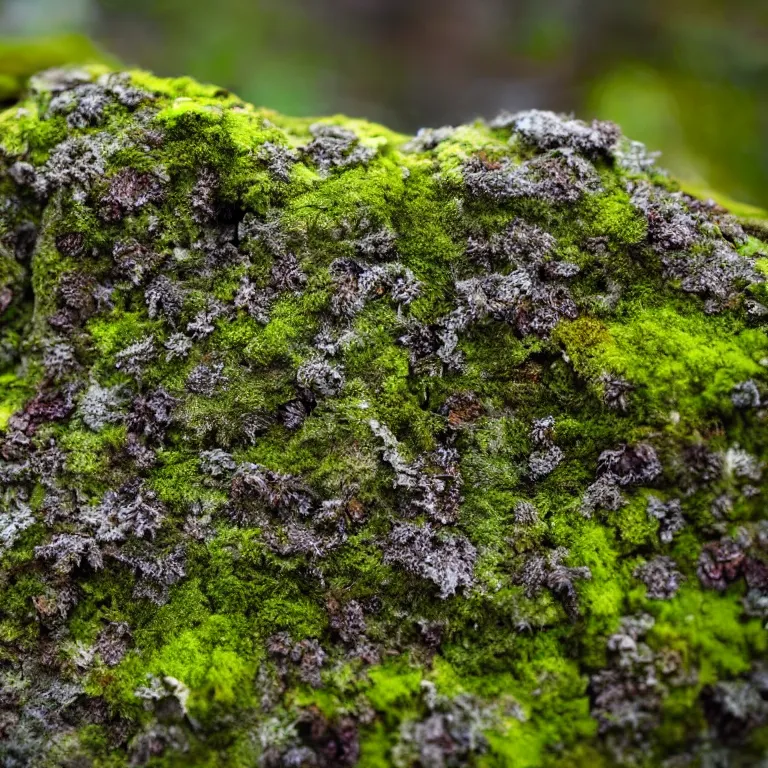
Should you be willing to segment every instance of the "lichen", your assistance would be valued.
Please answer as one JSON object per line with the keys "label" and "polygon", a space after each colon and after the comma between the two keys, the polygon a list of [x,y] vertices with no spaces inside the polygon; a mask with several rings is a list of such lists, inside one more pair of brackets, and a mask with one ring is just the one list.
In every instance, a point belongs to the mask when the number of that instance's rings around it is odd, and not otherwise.
{"label": "lichen", "polygon": [[0,759],[7,766],[403,766],[756,765],[768,745],[768,526],[765,511],[768,399],[768,227],[683,192],[642,146],[623,137],[616,126],[534,111],[404,136],[357,119],[293,119],[253,106],[214,86],[92,66],[41,73],[0,117]]}

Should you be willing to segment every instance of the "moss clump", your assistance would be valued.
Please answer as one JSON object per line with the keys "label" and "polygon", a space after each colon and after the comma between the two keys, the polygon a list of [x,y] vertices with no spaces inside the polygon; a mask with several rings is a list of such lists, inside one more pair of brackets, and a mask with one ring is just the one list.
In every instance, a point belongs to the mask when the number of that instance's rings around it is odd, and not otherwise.
{"label": "moss clump", "polygon": [[0,756],[8,766],[558,766],[753,765],[766,755],[768,720],[765,622],[768,618],[768,530],[764,506],[768,369],[765,225],[684,193],[614,126],[531,112],[405,137],[364,121],[286,119],[209,85],[92,68],[42,72],[0,121]]}

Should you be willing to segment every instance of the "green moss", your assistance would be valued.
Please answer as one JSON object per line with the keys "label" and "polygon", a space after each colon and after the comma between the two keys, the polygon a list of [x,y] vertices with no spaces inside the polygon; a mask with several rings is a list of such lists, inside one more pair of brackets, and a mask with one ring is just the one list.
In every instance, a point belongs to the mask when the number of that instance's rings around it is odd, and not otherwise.
{"label": "green moss", "polygon": [[119,452],[123,448],[126,434],[125,427],[121,425],[108,425],[97,433],[84,428],[68,430],[61,435],[60,444],[67,453],[67,469],[78,476],[86,487],[97,497],[113,482],[111,471],[115,463],[119,462]]}
{"label": "green moss", "polygon": [[709,593],[702,593],[688,587],[682,589],[677,597],[657,608],[657,622],[653,631],[654,637],[660,644],[680,651],[688,664],[695,665],[699,672],[699,684],[704,685],[713,682],[723,676],[734,677],[748,670],[752,653],[763,654],[766,648],[766,638],[759,620],[744,621],[741,613],[740,596],[735,589],[722,596]]}
{"label": "green moss", "polygon": [[382,713],[393,711],[399,719],[402,715],[404,705],[416,696],[420,688],[422,673],[417,669],[410,668],[402,664],[395,664],[389,667],[376,667],[367,674],[372,684],[371,688],[366,692],[367,697],[373,706]]}
{"label": "green moss", "polygon": [[628,195],[623,191],[617,191],[612,194],[603,196],[597,196],[588,202],[588,214],[590,218],[590,227],[594,236],[608,237],[614,246],[628,246],[642,242],[647,235],[648,223],[633,206]]}
{"label": "green moss", "polygon": [[17,376],[13,373],[0,374],[0,429],[5,428],[9,418],[18,410],[29,397],[31,393],[31,388],[29,382]]}

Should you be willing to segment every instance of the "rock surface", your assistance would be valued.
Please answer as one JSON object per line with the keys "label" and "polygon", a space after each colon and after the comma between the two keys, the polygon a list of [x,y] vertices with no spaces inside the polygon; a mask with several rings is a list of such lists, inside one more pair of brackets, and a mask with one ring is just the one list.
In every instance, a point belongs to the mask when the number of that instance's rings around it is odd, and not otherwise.
{"label": "rock surface", "polygon": [[768,523],[765,504],[768,377],[768,226],[687,195],[614,126],[534,111],[405,137],[360,120],[293,120],[252,106],[212,86],[94,68],[47,71],[32,79],[24,99],[0,114],[0,762],[4,767],[233,766],[753,766],[768,746]]}

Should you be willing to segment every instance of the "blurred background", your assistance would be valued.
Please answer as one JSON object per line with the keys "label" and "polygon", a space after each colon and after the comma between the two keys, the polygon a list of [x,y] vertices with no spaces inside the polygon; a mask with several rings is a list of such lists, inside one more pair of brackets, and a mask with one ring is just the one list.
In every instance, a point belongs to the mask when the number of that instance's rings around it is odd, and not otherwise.
{"label": "blurred background", "polygon": [[404,131],[493,116],[502,109],[546,108],[618,121],[627,134],[663,152],[662,164],[702,192],[714,189],[741,201],[768,207],[768,0],[214,0],[0,0],[0,36],[6,39],[80,32],[128,65],[144,67],[163,75],[186,74],[228,87],[247,100],[291,114],[310,115],[342,112],[375,120]]}

